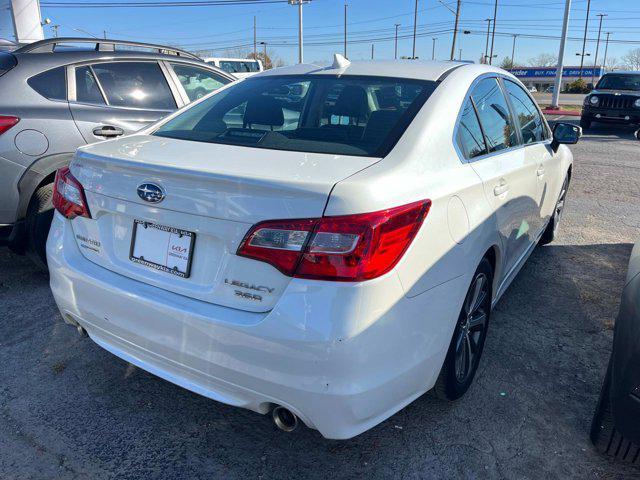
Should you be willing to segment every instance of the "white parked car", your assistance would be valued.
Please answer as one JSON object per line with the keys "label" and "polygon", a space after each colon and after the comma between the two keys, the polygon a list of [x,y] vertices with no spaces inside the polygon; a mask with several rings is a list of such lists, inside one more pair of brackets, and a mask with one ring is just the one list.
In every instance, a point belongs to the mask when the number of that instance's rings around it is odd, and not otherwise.
{"label": "white parked car", "polygon": [[264,73],[224,88],[137,134],[81,148],[69,168],[58,172],[53,200],[57,210],[47,245],[52,290],[63,317],[110,352],[158,376],[213,399],[274,416],[277,425],[288,431],[300,421],[329,438],[346,439],[373,427],[434,387],[439,396],[454,401],[470,387],[482,352],[491,311],[536,245],[554,240],[571,174],[572,154],[562,143],[576,143],[580,128],[559,123],[552,134],[534,101],[516,77],[491,66],[442,62],[352,62],[337,56],[333,66],[299,65]]}

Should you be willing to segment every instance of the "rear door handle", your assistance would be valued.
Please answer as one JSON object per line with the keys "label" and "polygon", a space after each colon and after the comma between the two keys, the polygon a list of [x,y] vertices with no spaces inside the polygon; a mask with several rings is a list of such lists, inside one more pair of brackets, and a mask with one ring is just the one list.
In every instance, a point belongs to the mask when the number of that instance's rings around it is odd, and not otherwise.
{"label": "rear door handle", "polygon": [[494,194],[495,196],[499,196],[509,191],[509,187],[508,185],[504,179],[500,180],[500,184],[494,187]]}
{"label": "rear door handle", "polygon": [[123,135],[124,134],[124,130],[118,127],[106,125],[107,126],[101,126],[93,129],[93,134],[100,137],[111,138]]}

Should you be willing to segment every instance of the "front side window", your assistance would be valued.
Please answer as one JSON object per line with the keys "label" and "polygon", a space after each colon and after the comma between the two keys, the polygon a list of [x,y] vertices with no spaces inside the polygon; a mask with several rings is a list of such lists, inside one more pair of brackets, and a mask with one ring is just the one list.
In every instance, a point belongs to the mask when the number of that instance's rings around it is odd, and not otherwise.
{"label": "front side window", "polygon": [[522,134],[523,144],[529,144],[545,140],[547,137],[547,131],[538,109],[527,93],[519,86],[513,82],[505,80],[504,85],[514,110],[514,112]]}
{"label": "front side window", "polygon": [[229,73],[244,73],[259,72],[259,67],[258,62],[250,60],[244,61],[220,61],[220,68],[225,71]]}
{"label": "front side window", "polygon": [[114,62],[94,64],[92,67],[96,77],[106,95],[109,105],[123,107],[162,110],[172,110],[176,108],[176,104],[165,77],[159,66],[156,62]]}
{"label": "front side window", "polygon": [[170,64],[178,77],[190,101],[196,100],[205,96],[209,93],[218,89],[231,82],[229,80],[209,70],[185,64]]}
{"label": "front side window", "polygon": [[457,135],[457,142],[466,159],[472,159],[482,155],[487,154],[487,149],[483,135],[476,113],[475,109],[470,99],[466,104],[462,112],[458,126]]}
{"label": "front side window", "polygon": [[508,105],[496,78],[487,78],[480,81],[473,90],[471,95],[477,110],[479,119],[484,132],[489,153],[495,152],[509,148],[518,144],[517,134],[513,124]]}
{"label": "front side window", "polygon": [[52,69],[29,78],[27,82],[31,88],[44,97],[51,100],[66,100],[67,98],[66,78],[65,67],[57,67],[59,68]]}
{"label": "front side window", "polygon": [[335,154],[370,156],[385,156],[395,144],[418,111],[436,87],[436,82],[374,77],[338,77],[303,75],[292,76],[252,78],[229,87],[198,104],[161,126],[155,133],[159,136],[211,143],[242,145],[259,148]]}

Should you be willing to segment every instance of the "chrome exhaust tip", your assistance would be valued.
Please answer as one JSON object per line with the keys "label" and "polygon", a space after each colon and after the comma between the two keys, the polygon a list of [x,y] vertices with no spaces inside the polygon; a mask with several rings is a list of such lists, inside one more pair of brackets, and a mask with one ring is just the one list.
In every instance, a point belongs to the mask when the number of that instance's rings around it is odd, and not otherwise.
{"label": "chrome exhaust tip", "polygon": [[77,330],[80,336],[83,337],[87,337],[88,335],[86,331],[82,326],[78,325],[77,326]]}
{"label": "chrome exhaust tip", "polygon": [[273,420],[276,426],[283,431],[288,432],[292,432],[297,428],[298,424],[298,417],[292,412],[288,409],[281,406],[277,406],[272,410],[272,414]]}

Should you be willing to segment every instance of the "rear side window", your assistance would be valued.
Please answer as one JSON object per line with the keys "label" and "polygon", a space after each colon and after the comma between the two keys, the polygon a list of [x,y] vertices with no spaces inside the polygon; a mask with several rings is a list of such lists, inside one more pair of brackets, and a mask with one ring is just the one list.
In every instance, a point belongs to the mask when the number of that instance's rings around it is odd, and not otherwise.
{"label": "rear side window", "polygon": [[164,110],[171,110],[176,109],[176,104],[165,77],[158,64],[154,62],[115,62],[95,64],[91,67],[105,94],[109,105],[116,106],[134,108]]}
{"label": "rear side window", "polygon": [[64,67],[60,67],[41,73],[27,80],[28,85],[38,93],[44,97],[51,100],[66,100],[66,75]]}
{"label": "rear side window", "polygon": [[178,77],[190,101],[196,100],[220,88],[231,81],[209,70],[185,64],[171,64],[174,71]]}
{"label": "rear side window", "polygon": [[487,154],[487,150],[482,130],[479,123],[474,106],[471,101],[467,101],[462,113],[458,126],[457,137],[457,142],[466,159],[470,159]]}
{"label": "rear side window", "polygon": [[86,66],[76,68],[75,72],[76,84],[76,101],[83,103],[87,103],[97,105],[105,105],[104,99],[90,67]]}
{"label": "rear side window", "polygon": [[13,68],[17,65],[17,60],[15,56],[9,53],[4,52],[0,52],[0,77],[5,73]]}
{"label": "rear side window", "polygon": [[479,119],[484,132],[489,153],[495,152],[509,148],[518,144],[517,134],[513,122],[507,102],[496,78],[487,78],[480,81],[474,89],[471,95],[477,110]]}
{"label": "rear side window", "polygon": [[539,112],[536,106],[527,93],[519,86],[513,82],[505,80],[504,84],[520,128],[524,144],[529,144],[545,140],[547,136],[546,128]]}

